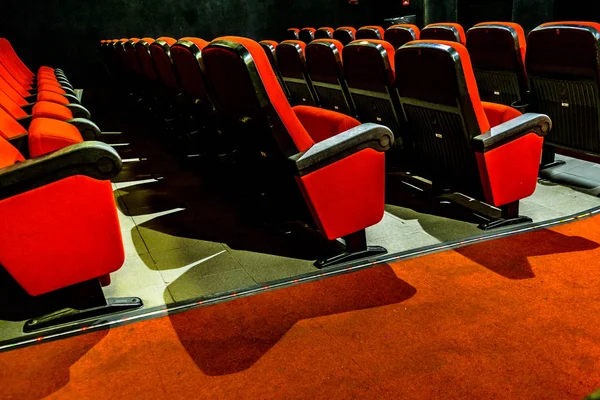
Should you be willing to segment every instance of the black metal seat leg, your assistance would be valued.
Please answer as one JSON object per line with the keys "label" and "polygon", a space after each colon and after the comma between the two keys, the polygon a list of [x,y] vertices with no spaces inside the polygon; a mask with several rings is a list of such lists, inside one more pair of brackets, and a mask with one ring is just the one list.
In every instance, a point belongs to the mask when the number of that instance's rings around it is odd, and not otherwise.
{"label": "black metal seat leg", "polygon": [[550,146],[543,146],[542,158],[539,169],[540,171],[551,168],[561,165],[565,164],[565,161],[561,160],[556,160],[555,157],[556,153],[555,152],[555,148]]}
{"label": "black metal seat leg", "polygon": [[92,324],[100,318],[113,314],[133,310],[142,307],[143,303],[141,299],[137,297],[115,298],[105,298],[101,285],[98,279],[94,279],[59,290],[52,298],[56,302],[57,310],[48,314],[26,321],[23,328],[24,333],[35,332],[41,330],[55,328],[61,328],[86,324]]}
{"label": "black metal seat leg", "polygon": [[387,251],[384,247],[378,246],[368,246],[367,243],[365,229],[354,233],[344,237],[346,244],[345,251],[330,257],[323,259],[317,260],[314,265],[319,269],[350,262],[382,255],[387,253]]}
{"label": "black metal seat leg", "polygon": [[488,222],[480,224],[478,227],[479,229],[486,230],[509,226],[512,225],[524,223],[529,223],[533,222],[531,218],[526,216],[519,216],[519,200],[500,207],[501,211],[501,218],[492,220]]}

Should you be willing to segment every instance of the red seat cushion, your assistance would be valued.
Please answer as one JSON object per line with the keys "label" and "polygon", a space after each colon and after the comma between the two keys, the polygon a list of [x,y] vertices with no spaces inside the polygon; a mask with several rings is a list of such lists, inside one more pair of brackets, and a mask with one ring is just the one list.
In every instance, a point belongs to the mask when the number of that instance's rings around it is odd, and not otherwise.
{"label": "red seat cushion", "polygon": [[38,86],[38,92],[47,91],[49,91],[63,95],[67,93],[66,92],[65,90],[58,86],[53,85],[44,83]]}
{"label": "red seat cushion", "polygon": [[83,142],[83,139],[78,129],[69,123],[52,119],[42,118],[37,118],[32,121],[29,130],[29,149],[31,157],[35,157],[55,151],[70,145]]}
{"label": "red seat cushion", "polygon": [[50,85],[60,87],[62,86],[60,82],[55,78],[53,79],[44,77],[40,79],[39,79],[37,83],[38,89],[40,86],[41,85]]}
{"label": "red seat cushion", "polygon": [[4,168],[25,160],[21,153],[13,146],[9,142],[2,138],[0,138],[0,168]]}
{"label": "red seat cushion", "polygon": [[37,96],[37,100],[41,102],[41,101],[57,103],[57,104],[66,105],[70,103],[68,99],[64,96],[60,94],[54,92],[48,91],[41,91],[43,92],[38,92]]}
{"label": "red seat cushion", "polygon": [[121,233],[111,183],[107,181],[98,181],[85,176],[72,176],[0,201],[0,230],[11,234],[4,235],[0,243],[0,263],[29,295],[39,295],[78,283],[103,276],[120,268],[124,260],[124,252]]}
{"label": "red seat cushion", "polygon": [[347,130],[360,125],[359,121],[347,115],[332,111],[316,107],[304,106],[296,106],[292,109],[312,139],[316,143],[334,136]]}
{"label": "red seat cushion", "polygon": [[33,118],[50,118],[65,121],[73,118],[71,110],[63,105],[54,102],[44,101],[39,101],[33,106],[32,113]]}
{"label": "red seat cushion", "polygon": [[521,112],[511,107],[506,105],[482,101],[481,103],[489,123],[490,127],[492,128],[519,116],[523,114]]}

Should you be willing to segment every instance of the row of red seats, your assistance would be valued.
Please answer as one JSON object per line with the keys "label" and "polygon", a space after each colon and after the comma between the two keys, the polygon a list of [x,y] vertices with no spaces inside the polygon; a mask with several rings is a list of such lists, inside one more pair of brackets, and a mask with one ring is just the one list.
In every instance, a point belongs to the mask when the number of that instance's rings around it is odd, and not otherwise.
{"label": "row of red seats", "polygon": [[[0,264],[29,296],[40,296],[37,311],[57,311],[51,307],[68,307],[81,310],[28,321],[24,327],[26,331],[44,328],[57,322],[115,311],[102,294],[101,285],[110,282],[109,274],[120,268],[124,261],[124,251],[112,188],[110,181],[121,169],[121,159],[111,147],[98,141],[101,130],[89,118],[89,113],[81,104],[71,84],[62,70],[43,66],[35,74],[21,61],[8,40],[0,38],[0,230],[4,233],[0,246]],[[135,302],[136,307],[142,305],[138,298]]]}
{"label": "row of red seats", "polygon": [[[481,100],[513,106],[521,110],[528,109],[549,115],[555,123],[555,130],[547,139],[544,164],[553,161],[554,146],[575,152],[600,155],[599,99],[596,82],[598,75],[598,37],[600,25],[596,23],[576,21],[544,23],[535,29],[526,37],[520,24],[504,22],[485,22],[477,24],[465,33],[460,25],[452,23],[430,24],[419,33],[416,27],[405,25],[392,26],[381,36],[382,29],[375,27],[362,27],[357,33],[363,32],[362,39],[382,37],[394,47],[388,50],[381,43],[384,52],[391,53],[412,39],[449,40],[466,45],[473,67]],[[340,66],[343,57],[345,70],[329,68],[327,74],[322,66],[328,60],[321,54],[316,62],[316,44],[321,45],[319,52],[323,53],[323,40],[316,39],[304,49],[298,41],[283,41],[280,46],[281,50],[274,53],[273,63],[281,70],[282,80],[290,89],[294,103],[313,100],[327,108],[331,108],[333,96],[338,102],[344,98],[340,95],[334,96],[329,89],[333,83],[338,93],[345,94],[347,107],[339,109],[367,120],[380,121],[381,115],[387,118],[386,125],[398,128],[398,117],[391,112],[394,94],[386,92],[392,90],[395,71],[386,65],[387,57],[372,53],[371,68],[389,70],[377,80],[370,73],[371,87],[378,84],[377,96],[384,96],[386,103],[371,107],[372,98],[366,100],[362,107],[357,99],[348,97],[355,87],[365,86],[366,73],[356,79],[348,69],[356,69],[345,64],[357,63],[351,54],[359,49],[338,49]],[[303,96],[293,94],[298,83],[308,87]],[[264,41],[264,46],[274,50],[278,43]],[[372,43],[351,43],[352,47],[370,47]],[[341,27],[338,32],[348,32],[348,27]],[[322,89],[322,82],[328,83],[328,88]],[[291,46],[298,51],[283,50]],[[295,56],[301,60],[289,61]],[[357,109],[352,111],[353,102]],[[304,82],[298,82],[299,75]],[[332,104],[338,110],[338,104]]]}
{"label": "row of red seats", "polygon": [[[164,39],[155,40],[144,50],[149,39],[104,41],[104,48],[113,51],[114,59],[124,61],[115,73],[128,77],[125,82],[131,82],[137,68],[126,61],[135,61],[136,49],[142,49],[143,57],[138,57],[137,62],[147,59],[159,75],[166,74],[195,102],[205,102],[234,127],[236,140],[274,163],[273,171],[285,171],[295,177],[320,231],[330,239],[342,236],[364,235],[364,229],[380,220],[383,214],[383,159],[355,163],[347,160],[369,147],[385,144],[384,151],[391,145],[389,129],[365,122],[377,122],[394,127],[382,112],[372,121],[359,111],[359,119],[329,110],[303,105],[291,108],[267,54],[253,40],[236,37],[222,37],[209,42],[195,38],[172,39],[170,47]],[[344,65],[356,65],[355,69],[345,68],[347,80],[360,82],[350,89],[365,110],[375,110],[387,101],[391,111],[409,129],[396,136],[405,148],[400,157],[412,158],[410,169],[433,180],[436,186],[462,192],[502,209],[503,223],[525,221],[518,216],[518,201],[532,194],[535,189],[543,136],[550,129],[550,121],[546,115],[524,114],[507,106],[480,102],[467,51],[462,44],[444,41],[414,41],[399,49],[395,58],[393,47],[385,41],[373,40],[356,41],[343,48],[333,38],[313,41],[315,50],[323,49],[323,61],[314,64],[325,69],[330,55],[334,74],[339,72],[343,52]],[[314,151],[315,170],[305,171],[301,162]],[[293,43],[289,50],[298,60],[304,49],[304,42]],[[305,84],[303,74],[285,78],[287,83]],[[408,68],[407,73],[393,75],[395,64]],[[149,75],[142,72],[136,76],[150,85]],[[370,64],[373,57],[384,62],[383,68]],[[337,89],[337,76],[326,88]],[[403,101],[403,112],[390,102]],[[380,79],[390,79],[389,87],[380,85]],[[285,166],[290,160],[295,167]]]}
{"label": "row of red seats", "polygon": [[299,40],[307,44],[314,40],[323,39],[334,39],[340,41],[344,46],[355,40],[371,39],[388,41],[395,49],[412,40],[423,39],[434,39],[456,41],[464,45],[465,43],[465,32],[461,25],[454,23],[435,23],[426,26],[422,31],[416,25],[410,24],[396,24],[386,29],[374,25],[364,26],[358,29],[348,26],[343,26],[336,29],[329,27],[324,27],[317,29],[310,27],[300,29],[296,28],[289,28],[287,31],[287,40]]}

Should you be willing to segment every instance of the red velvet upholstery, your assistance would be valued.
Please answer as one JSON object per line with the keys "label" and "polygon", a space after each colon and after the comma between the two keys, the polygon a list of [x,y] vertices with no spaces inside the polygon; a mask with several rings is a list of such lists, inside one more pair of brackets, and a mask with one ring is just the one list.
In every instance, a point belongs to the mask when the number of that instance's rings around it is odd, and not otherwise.
{"label": "red velvet upholstery", "polygon": [[355,40],[356,36],[356,29],[352,27],[346,26],[341,26],[343,27],[339,27],[334,31],[333,38],[340,41],[343,45],[346,45]]}
{"label": "red velvet upholstery", "polygon": [[307,28],[302,28],[299,33],[299,40],[303,41],[307,44],[316,38],[315,37],[316,29],[312,27],[305,27]]}
{"label": "red velvet upholstery", "polygon": [[471,99],[480,129],[480,133],[484,133],[490,129],[490,125],[485,114],[479,95],[475,78],[467,49],[461,44],[456,42],[437,40],[420,40],[408,43],[417,43],[421,42],[436,43],[452,47],[453,49],[457,51],[462,62],[462,63],[467,89]]}
{"label": "red velvet upholstery", "polygon": [[524,63],[526,54],[526,39],[525,35],[524,30],[521,25],[511,22],[503,22],[494,21],[490,22],[484,22],[476,24],[475,26],[492,25],[496,25],[505,26],[515,30],[514,31],[517,33],[517,38],[519,47],[521,52],[521,56]]}
{"label": "red velvet upholstery", "polygon": [[0,137],[9,140],[23,136],[27,134],[27,130],[22,126],[11,116],[4,109],[0,108]]}
{"label": "red velvet upholstery", "polygon": [[332,39],[333,37],[334,29],[330,27],[322,27],[316,30],[318,31],[315,34],[315,39]]}
{"label": "red velvet upholstery", "polygon": [[287,30],[287,37],[285,37],[289,40],[299,40],[299,37],[300,29],[296,28],[290,28],[288,29]]}
{"label": "red velvet upholstery", "polygon": [[170,46],[171,46],[177,42],[177,40],[173,38],[169,37],[159,37],[159,38],[155,40],[160,41],[158,40],[166,42]]}
{"label": "red velvet upholstery", "polygon": [[543,142],[543,138],[534,133],[530,133],[525,136],[485,153],[476,153],[480,173],[485,196],[488,203],[499,207],[529,196],[535,191]]}
{"label": "red velvet upholstery", "polygon": [[[321,232],[330,240],[359,231],[380,221],[383,216],[384,208],[385,155],[371,149],[364,149],[333,163],[301,177],[297,177],[298,184]],[[214,40],[215,46],[208,46],[204,51],[204,58],[210,77],[212,68],[223,68],[216,61],[234,60],[239,64],[239,58],[226,58],[223,54],[223,50],[217,46],[220,40],[224,40],[241,44],[251,55],[244,60],[245,65],[254,64],[262,82],[252,82],[255,87],[262,85],[272,106],[300,152],[308,150],[316,141],[324,140],[346,129],[360,124],[355,119],[333,112],[310,107],[299,107],[291,108],[278,82],[265,53],[259,44],[249,39],[234,37],[225,37]]]}
{"label": "red velvet upholstery", "polygon": [[321,42],[334,44],[337,49],[340,56],[340,60],[342,60],[342,53],[344,46],[340,41],[333,39],[317,39],[313,41],[313,43],[317,43]]}
{"label": "red velvet upholstery", "polygon": [[13,76],[14,76],[18,79],[20,83],[26,84],[30,83],[33,76],[33,74],[18,57],[8,40],[4,38],[0,38],[0,57],[3,61],[7,62],[7,67]]}
{"label": "red velvet upholstery", "polygon": [[410,30],[413,32],[416,38],[416,40],[418,40],[420,35],[420,30],[416,25],[412,24],[395,24],[390,27],[391,28],[402,28]]}
{"label": "red velvet upholstery", "polygon": [[0,138],[0,168],[4,168],[25,160],[21,153],[13,146],[9,142],[2,138]]}
{"label": "red velvet upholstery", "polygon": [[357,30],[355,36],[357,40],[362,39],[368,39],[383,40],[385,31],[382,27],[378,26],[363,26]]}
{"label": "red velvet upholstery", "polygon": [[384,36],[384,40],[392,44],[395,50],[400,47],[409,41],[418,40],[420,32],[418,28],[414,25],[408,24],[397,24],[392,26],[386,30]]}
{"label": "red velvet upholstery", "polygon": [[566,25],[578,25],[591,27],[599,31],[600,31],[600,23],[595,22],[581,21],[557,21],[555,22],[550,22],[541,24],[540,26],[545,26]]}
{"label": "red velvet upholstery", "polygon": [[[177,42],[175,39],[167,37],[160,37],[150,45],[150,50],[155,67],[162,84],[167,88],[174,92],[180,92],[179,86],[173,71],[172,63],[170,55],[170,47]],[[159,45],[160,41],[167,43],[169,46],[168,53]]]}
{"label": "red velvet upholstery", "polygon": [[360,125],[359,121],[344,114],[315,107],[305,106],[296,106],[292,109],[314,142],[316,143],[329,138],[347,130]]}
{"label": "red velvet upholstery", "polygon": [[[382,46],[385,51],[388,58],[389,63],[392,72],[391,83],[393,83],[395,76],[395,60],[394,56],[395,54],[395,50],[393,46],[388,42],[383,40],[367,39],[357,40],[351,43],[371,43],[376,44]],[[346,51],[352,51],[350,48]]]}
{"label": "red velvet upholstery", "polygon": [[[480,171],[485,196],[487,201],[491,204],[498,206],[510,203],[529,196],[535,191],[538,171],[538,166],[541,155],[543,138],[531,133],[525,136],[500,147],[485,153],[477,153],[477,160]],[[493,103],[482,102],[487,117],[491,127],[499,125],[521,115],[520,112],[511,107]],[[518,162],[510,162],[510,160],[518,160]]]}
{"label": "red velvet upholstery", "polygon": [[33,119],[40,118],[49,118],[64,121],[68,120],[73,119],[73,115],[70,109],[63,105],[51,102],[39,101],[33,106],[32,113]]}
{"label": "red velvet upholstery", "polygon": [[38,92],[37,96],[37,100],[40,101],[54,102],[55,103],[65,105],[69,104],[69,100],[64,96],[57,93],[46,91],[41,91],[43,92]]}
{"label": "red velvet upholstery", "polygon": [[0,90],[1,90],[8,96],[17,104],[21,107],[25,106],[27,103],[24,98],[1,77],[0,78]]}
{"label": "red velvet upholstery", "polygon": [[522,115],[519,111],[511,107],[495,103],[485,102],[481,102],[487,119],[491,128],[499,125],[512,119]]}
{"label": "red velvet upholstery", "polygon": [[52,152],[70,145],[83,142],[80,132],[75,126],[65,122],[53,119],[43,118],[35,118],[32,122],[29,128],[29,137],[28,135],[30,157],[37,157]]}
{"label": "red velvet upholstery", "polygon": [[173,65],[180,83],[182,91],[191,97],[199,100],[206,106],[212,108],[211,101],[208,95],[201,69],[198,61],[194,53],[181,43],[185,41],[193,43],[200,51],[205,48],[208,42],[200,38],[188,37],[184,37],[171,47],[171,56],[173,61]]}
{"label": "red velvet upholstery", "polygon": [[371,149],[364,149],[337,162],[304,176],[297,178],[302,189],[312,214],[319,227],[320,231],[330,240],[345,236],[378,223],[383,218],[384,208],[385,184],[385,154]]}
{"label": "red velvet upholstery", "polygon": [[420,33],[420,38],[424,40],[441,40],[450,41],[450,37],[452,37],[452,40],[458,42],[464,46],[466,43],[466,38],[465,34],[464,29],[460,24],[454,23],[449,23],[444,22],[440,23],[436,23],[427,25]]}
{"label": "red velvet upholstery", "polygon": [[[140,65],[144,74],[144,77],[151,82],[155,82],[158,78],[153,61],[152,62],[151,55],[149,49],[149,45],[156,41],[152,38],[146,37],[143,38],[135,44],[135,51],[138,57]],[[148,47],[144,45],[146,43]]]}
{"label": "red velvet upholstery", "polygon": [[290,101],[294,104],[301,104],[315,106],[317,105],[317,97],[308,74],[305,56],[306,43],[300,40],[285,40],[276,47],[276,54],[278,69],[290,93]]}
{"label": "red velvet upholstery", "polygon": [[[234,36],[226,36],[215,39],[214,41],[223,40],[231,41],[242,44],[251,54],[269,98],[281,120],[292,138],[299,152],[304,151],[312,146],[314,142],[293,111],[272,69],[266,54],[260,45],[253,40]],[[218,49],[206,49],[205,51],[210,51],[218,52]],[[303,45],[303,42],[297,42]]]}
{"label": "red velvet upholstery", "polygon": [[4,66],[1,62],[0,65],[0,78],[4,79],[12,88],[18,92],[20,96],[26,97],[30,95],[26,89],[18,82],[15,79]]}
{"label": "red velvet upholstery", "polygon": [[60,87],[55,86],[53,85],[43,84],[39,86],[38,87],[38,93],[44,91],[48,91],[63,95],[66,94],[66,91]]}
{"label": "red velvet upholstery", "polygon": [[[481,102],[479,96],[469,56],[465,47],[455,42],[431,40],[420,40],[409,43],[397,53],[400,57],[399,65],[403,65],[412,61],[411,69],[405,74],[397,74],[405,78],[399,89],[401,97],[406,95],[406,91],[413,91],[420,87],[427,94],[433,87],[423,87],[420,83],[431,77],[427,76],[409,78],[408,75],[424,67],[419,63],[431,62],[433,52],[441,56],[433,59],[441,65],[447,65],[453,71],[437,70],[446,77],[456,76],[454,60],[458,59],[465,79],[455,78],[459,93],[468,92],[478,126],[468,122],[470,110],[462,109],[462,117],[465,122],[464,133],[441,123],[439,127],[434,124],[435,132],[451,131],[455,137],[445,139],[457,147],[441,152],[442,142],[437,143],[437,148],[429,142],[437,139],[420,138],[417,148],[429,157],[427,163],[438,158],[446,160],[446,174],[453,174],[452,181],[471,188],[473,193],[466,193],[477,197],[483,195],[484,202],[499,207],[515,202],[531,195],[535,189],[542,150],[543,138],[534,133],[528,133],[484,152],[478,152],[473,149],[470,141],[459,140],[458,136],[474,137],[489,131],[491,127],[495,127],[520,116],[520,112],[508,106],[494,103]],[[419,43],[434,43],[451,47],[456,53],[449,51],[445,48],[418,48]],[[472,170],[466,167],[471,165],[469,159],[472,151],[479,174],[472,175]],[[431,97],[425,96],[418,100],[431,101],[436,98],[433,93]],[[423,122],[424,129],[430,129],[431,122]],[[429,54],[421,60],[414,55],[424,55],[426,50]],[[482,193],[476,194],[478,190],[473,186],[479,183]],[[465,155],[459,159],[447,154],[460,154]],[[423,115],[424,121],[434,114]],[[444,58],[452,61],[447,64],[442,62]],[[408,110],[408,119],[414,111]],[[462,174],[456,177],[457,170]],[[480,182],[475,182],[478,175]],[[407,83],[410,78],[413,82]],[[437,109],[437,113],[443,112]]]}
{"label": "red velvet upholstery", "polygon": [[0,107],[6,111],[9,115],[15,119],[26,117],[27,113],[7,95],[0,89]]}
{"label": "red velvet upholstery", "polygon": [[78,283],[103,276],[120,268],[124,261],[124,251],[111,183],[81,176],[73,176],[0,201],[0,230],[11,234],[4,235],[0,245],[0,263],[21,286],[31,295],[39,295]]}
{"label": "red velvet upholstery", "polygon": [[37,86],[38,88],[43,85],[46,86],[54,86],[58,88],[62,88],[62,84],[56,80],[54,80],[46,78],[41,78],[43,79],[38,80]]}

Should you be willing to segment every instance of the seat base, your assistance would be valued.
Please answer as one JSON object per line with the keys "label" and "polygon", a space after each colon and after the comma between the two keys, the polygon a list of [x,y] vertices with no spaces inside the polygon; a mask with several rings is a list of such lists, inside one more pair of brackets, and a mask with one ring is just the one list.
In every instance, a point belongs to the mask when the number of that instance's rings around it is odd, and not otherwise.
{"label": "seat base", "polygon": [[551,168],[561,165],[565,164],[566,162],[562,160],[555,160],[555,150],[553,147],[545,146],[544,145],[543,150],[542,157],[540,165],[539,170],[540,171]]}
{"label": "seat base", "polygon": [[23,329],[24,333],[30,333],[45,329],[73,324],[77,324],[96,319],[103,316],[119,313],[136,309],[141,307],[143,303],[141,299],[137,297],[126,297],[124,298],[110,298],[106,299],[106,304],[96,307],[81,310],[72,308],[65,308],[38,318],[32,319],[25,322]]}
{"label": "seat base", "polygon": [[317,260],[314,264],[319,269],[362,259],[373,257],[387,253],[386,249],[380,246],[367,246],[366,233],[364,229],[345,236],[344,238],[346,245],[345,251],[324,259]]}
{"label": "seat base", "polygon": [[[134,310],[143,306],[142,300],[137,297],[115,298],[106,299],[102,290],[101,277],[76,284],[42,295],[28,298],[32,311],[39,310],[39,314],[29,314],[30,319],[25,322],[23,329],[24,334],[52,328],[63,328],[86,325],[93,325],[97,319],[108,315]],[[27,299],[22,300],[27,304]]]}
{"label": "seat base", "polygon": [[548,169],[562,165],[564,165],[566,162],[563,160],[556,160],[554,161],[549,163],[543,164],[541,164],[539,170],[541,171],[547,169]]}
{"label": "seat base", "polygon": [[526,223],[530,223],[534,221],[531,218],[526,216],[518,216],[513,218],[503,218],[495,219],[485,223],[479,224],[478,228],[483,230],[487,230],[499,228],[517,224]]}
{"label": "seat base", "polygon": [[364,250],[353,252],[348,252],[346,251],[337,255],[324,259],[317,260],[314,264],[314,266],[320,269],[340,264],[358,260],[365,259],[382,255],[387,253],[387,249],[383,247],[379,246],[369,246]]}

